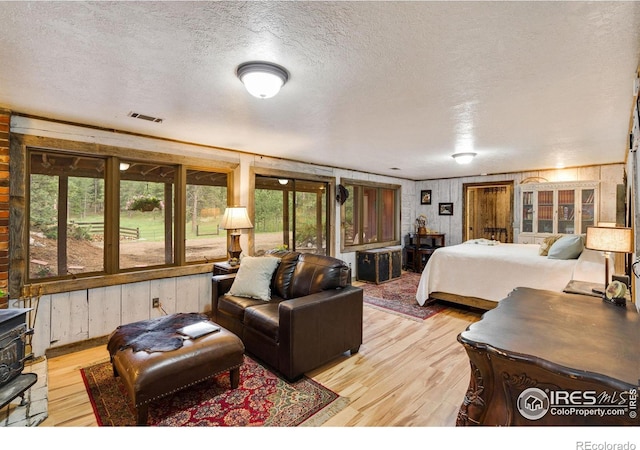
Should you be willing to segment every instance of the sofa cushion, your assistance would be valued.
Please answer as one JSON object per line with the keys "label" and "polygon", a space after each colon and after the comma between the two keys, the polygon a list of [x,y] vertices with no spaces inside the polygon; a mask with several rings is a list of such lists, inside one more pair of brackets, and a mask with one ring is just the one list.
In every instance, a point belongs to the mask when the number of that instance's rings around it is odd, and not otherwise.
{"label": "sofa cushion", "polygon": [[250,328],[261,333],[275,342],[278,342],[279,318],[279,305],[276,303],[270,303],[266,304],[262,304],[253,306],[246,309],[244,313],[244,323],[246,328]]}
{"label": "sofa cushion", "polygon": [[256,257],[247,256],[243,258],[233,283],[229,291],[229,295],[254,298],[266,301],[269,301],[271,297],[271,283],[272,277],[281,259],[272,256]]}
{"label": "sofa cushion", "polygon": [[244,317],[244,312],[246,308],[256,305],[264,304],[264,301],[247,297],[232,296],[227,294],[228,295],[221,296],[218,301],[218,310],[221,311],[239,321],[242,322]]}
{"label": "sofa cushion", "polygon": [[339,259],[327,256],[312,254],[301,254],[299,258],[293,275],[291,289],[291,298],[296,298],[316,293],[325,290],[345,287],[348,283],[348,276],[349,270],[345,263]]}
{"label": "sofa cushion", "polygon": [[272,290],[275,294],[284,299],[292,298],[291,295],[291,287],[293,275],[300,255],[298,252],[283,251],[270,254],[276,257],[279,257],[281,261],[273,276],[272,285]]}

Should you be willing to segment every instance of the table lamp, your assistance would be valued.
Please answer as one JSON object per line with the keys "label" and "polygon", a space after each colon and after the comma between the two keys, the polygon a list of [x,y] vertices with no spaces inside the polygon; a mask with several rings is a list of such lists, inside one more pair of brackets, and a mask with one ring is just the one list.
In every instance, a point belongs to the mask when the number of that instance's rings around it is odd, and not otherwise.
{"label": "table lamp", "polygon": [[625,298],[619,299],[614,297],[610,301],[606,296],[606,290],[609,283],[609,256],[611,252],[622,253],[633,253],[633,233],[631,228],[602,226],[589,226],[586,231],[586,242],[585,247],[588,249],[603,251],[605,258],[605,274],[604,291],[602,292],[594,289],[594,291],[603,295],[603,300],[620,306],[626,304]]}
{"label": "table lamp", "polygon": [[253,226],[248,216],[246,207],[242,206],[235,206],[226,208],[220,224],[220,228],[230,230],[230,235],[231,239],[229,245],[228,251],[230,259],[228,261],[231,266],[235,266],[239,264],[239,258],[242,251],[239,240],[242,229],[251,229]]}

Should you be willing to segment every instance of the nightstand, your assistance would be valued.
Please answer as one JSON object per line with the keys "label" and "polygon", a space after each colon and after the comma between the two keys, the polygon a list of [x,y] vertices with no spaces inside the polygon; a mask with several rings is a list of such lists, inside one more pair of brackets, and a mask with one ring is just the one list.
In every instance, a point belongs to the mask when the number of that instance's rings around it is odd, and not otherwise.
{"label": "nightstand", "polygon": [[238,270],[240,266],[238,266],[240,265],[232,266],[227,262],[217,262],[215,263],[214,264],[213,271],[213,275],[217,275],[232,274],[237,273]]}
{"label": "nightstand", "polygon": [[[602,298],[603,294],[597,292],[597,291],[604,292],[604,283],[592,283],[584,281],[571,280],[564,289],[565,293],[579,294]],[[629,302],[631,301],[631,294],[629,289],[626,290],[625,297],[626,301]]]}

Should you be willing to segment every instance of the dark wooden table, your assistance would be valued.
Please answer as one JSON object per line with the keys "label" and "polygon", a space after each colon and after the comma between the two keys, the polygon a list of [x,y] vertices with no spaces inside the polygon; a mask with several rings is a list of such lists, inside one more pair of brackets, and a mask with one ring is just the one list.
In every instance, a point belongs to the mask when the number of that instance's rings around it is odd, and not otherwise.
{"label": "dark wooden table", "polygon": [[433,247],[441,247],[445,246],[445,233],[428,233],[426,234],[415,234],[411,236],[411,243],[419,247],[426,245]]}
{"label": "dark wooden table", "polygon": [[403,248],[405,261],[404,268],[418,273],[422,272],[430,256],[436,248],[445,246],[445,233],[429,233],[427,234],[414,234],[409,236],[409,243]]}
{"label": "dark wooden table", "polygon": [[233,266],[227,262],[215,262],[213,268],[213,275],[220,275],[237,273],[238,270],[240,266],[238,265]]}
{"label": "dark wooden table", "polygon": [[457,425],[559,425],[563,426],[596,425],[640,425],[637,394],[640,383],[640,319],[634,304],[621,307],[605,303],[597,297],[524,288],[517,288],[494,309],[485,313],[480,321],[470,326],[457,337],[469,356],[471,367],[471,381],[457,418]]}

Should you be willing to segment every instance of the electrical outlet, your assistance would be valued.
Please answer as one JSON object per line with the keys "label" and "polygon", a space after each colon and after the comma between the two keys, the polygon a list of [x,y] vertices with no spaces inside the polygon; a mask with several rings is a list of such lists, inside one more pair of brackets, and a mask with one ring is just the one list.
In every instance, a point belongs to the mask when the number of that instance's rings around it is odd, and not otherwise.
{"label": "electrical outlet", "polygon": [[159,298],[153,298],[152,301],[152,307],[155,308],[159,308],[160,306],[160,302]]}

